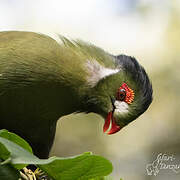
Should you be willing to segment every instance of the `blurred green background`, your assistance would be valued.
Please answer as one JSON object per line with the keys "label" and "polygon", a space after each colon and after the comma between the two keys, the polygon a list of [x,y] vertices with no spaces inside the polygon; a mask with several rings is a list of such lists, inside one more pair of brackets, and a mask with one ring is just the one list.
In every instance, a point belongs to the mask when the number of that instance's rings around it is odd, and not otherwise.
{"label": "blurred green background", "polygon": [[176,0],[165,0],[161,1],[153,0],[54,0],[0,0],[0,30],[22,30],[39,32],[47,34],[57,39],[57,33],[64,35],[71,38],[78,38],[92,43],[115,55],[123,53],[128,55],[135,56],[147,71],[152,81],[154,92],[154,101],[146,113],[123,129],[117,134],[109,136],[103,133],[102,128],[104,120],[96,114],[77,114],[64,117],[59,121],[54,145],[52,151],[51,155],[68,156],[79,154],[86,151],[90,151],[102,155],[111,160],[114,166],[113,176],[115,180],[121,177],[125,180],[180,180],[180,172],[176,173],[169,169],[162,170],[156,175],[148,176],[146,170],[146,165],[153,162],[159,153],[165,153],[168,155],[174,155],[175,160],[171,164],[180,164],[180,80],[180,1]]}

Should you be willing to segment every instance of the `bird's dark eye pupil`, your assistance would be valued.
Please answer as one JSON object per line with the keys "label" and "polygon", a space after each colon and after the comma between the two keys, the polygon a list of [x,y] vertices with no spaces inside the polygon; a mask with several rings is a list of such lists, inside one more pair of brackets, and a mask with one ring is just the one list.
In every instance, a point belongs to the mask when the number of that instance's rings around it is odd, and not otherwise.
{"label": "bird's dark eye pupil", "polygon": [[126,93],[125,89],[119,89],[117,95],[117,100],[122,101],[124,101],[126,97]]}

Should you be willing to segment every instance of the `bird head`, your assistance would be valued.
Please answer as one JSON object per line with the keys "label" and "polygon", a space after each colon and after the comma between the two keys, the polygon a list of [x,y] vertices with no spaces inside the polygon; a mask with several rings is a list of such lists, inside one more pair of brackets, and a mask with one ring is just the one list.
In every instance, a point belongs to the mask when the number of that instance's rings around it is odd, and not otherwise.
{"label": "bird head", "polygon": [[[78,112],[93,112],[98,114],[102,116],[105,120],[103,131],[109,134],[113,134],[117,132],[125,126],[134,120],[147,110],[152,101],[152,94],[153,92],[151,83],[147,74],[143,67],[142,67],[134,57],[123,55],[113,56],[106,52],[102,49],[91,44],[86,43],[82,41],[74,41],[72,42],[65,38],[63,38],[64,45],[71,49],[73,53],[73,58],[77,57],[78,61],[78,66],[82,65],[83,69],[83,72],[79,71],[80,79],[85,79],[86,88],[83,86],[78,86],[78,92],[80,97],[81,95],[80,102],[81,105]],[[72,73],[75,69],[74,65],[71,71]]]}
{"label": "bird head", "polygon": [[113,69],[102,69],[101,67],[97,68],[98,72],[93,72],[97,75],[102,73],[106,74],[96,83],[91,93],[89,101],[93,104],[91,109],[95,109],[93,112],[100,114],[105,120],[103,131],[110,135],[115,133],[134,120],[144,112],[147,110],[152,101],[152,86],[147,74],[143,67],[139,64],[135,58],[129,56],[123,55],[113,56],[114,62],[115,65]]}

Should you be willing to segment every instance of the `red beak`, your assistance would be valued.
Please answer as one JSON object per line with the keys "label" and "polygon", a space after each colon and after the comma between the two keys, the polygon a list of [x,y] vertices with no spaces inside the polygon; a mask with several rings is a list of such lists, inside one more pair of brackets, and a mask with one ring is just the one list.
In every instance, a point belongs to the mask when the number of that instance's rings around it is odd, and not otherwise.
{"label": "red beak", "polygon": [[117,132],[122,128],[116,124],[113,116],[113,112],[111,112],[113,111],[109,112],[105,121],[103,128],[103,132],[106,132],[109,128],[111,124],[111,129],[106,133],[109,135],[113,134]]}

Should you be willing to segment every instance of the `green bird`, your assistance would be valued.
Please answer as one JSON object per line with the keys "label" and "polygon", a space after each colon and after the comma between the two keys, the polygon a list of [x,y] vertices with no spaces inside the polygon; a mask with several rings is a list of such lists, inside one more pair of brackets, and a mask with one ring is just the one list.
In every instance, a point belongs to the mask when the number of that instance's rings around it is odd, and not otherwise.
{"label": "green bird", "polygon": [[152,101],[152,86],[147,74],[144,69],[137,61],[134,57],[123,55],[114,56],[95,46],[79,40],[75,41],[60,36],[62,43],[42,34],[32,32],[10,31],[0,32],[0,129],[7,129],[18,134],[30,143],[35,154],[40,158],[47,158],[49,154],[54,138],[56,129],[56,123],[60,117],[76,112],[81,112],[88,113],[93,112],[102,116],[105,120],[103,131],[109,134],[115,133],[138,117],[148,108]]}

